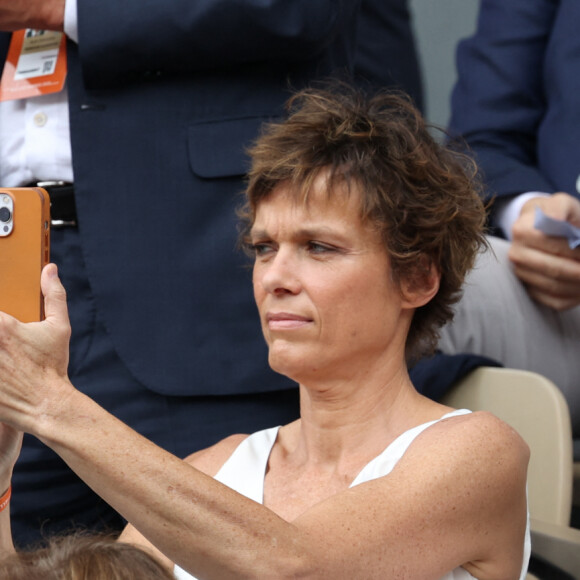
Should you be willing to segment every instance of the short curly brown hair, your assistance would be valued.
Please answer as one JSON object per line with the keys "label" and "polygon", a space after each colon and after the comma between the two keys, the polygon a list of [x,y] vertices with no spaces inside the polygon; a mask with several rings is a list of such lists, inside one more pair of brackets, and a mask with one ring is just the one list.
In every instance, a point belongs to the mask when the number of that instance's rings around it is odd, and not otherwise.
{"label": "short curly brown hair", "polygon": [[404,94],[385,91],[371,96],[344,83],[336,83],[297,92],[287,103],[289,115],[284,121],[266,125],[261,135],[250,150],[251,166],[245,204],[241,211],[244,240],[252,226],[258,205],[282,182],[290,183],[305,200],[314,181],[321,171],[328,172],[329,196],[338,179],[361,193],[361,219],[380,232],[390,259],[395,280],[420,280],[432,264],[441,274],[440,287],[435,297],[415,312],[406,345],[407,359],[411,361],[434,350],[441,326],[453,317],[452,305],[459,299],[465,275],[473,265],[477,252],[486,245],[484,233],[485,209],[480,196],[481,186],[475,165],[468,156],[450,149],[436,141],[420,114]]}

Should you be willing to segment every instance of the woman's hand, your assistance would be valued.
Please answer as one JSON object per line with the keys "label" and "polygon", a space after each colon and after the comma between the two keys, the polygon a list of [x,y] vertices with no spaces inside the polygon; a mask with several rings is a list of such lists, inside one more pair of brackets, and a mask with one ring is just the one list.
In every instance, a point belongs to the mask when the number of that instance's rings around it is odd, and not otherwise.
{"label": "woman's hand", "polygon": [[58,278],[56,266],[50,263],[43,271],[41,278],[41,288],[44,296],[46,317],[45,321],[25,324],[4,313],[0,313],[0,420],[17,429],[34,434],[43,417],[51,415],[55,407],[63,404],[70,384],[67,377],[68,357],[68,347],[70,336],[70,330],[66,302],[66,293]]}

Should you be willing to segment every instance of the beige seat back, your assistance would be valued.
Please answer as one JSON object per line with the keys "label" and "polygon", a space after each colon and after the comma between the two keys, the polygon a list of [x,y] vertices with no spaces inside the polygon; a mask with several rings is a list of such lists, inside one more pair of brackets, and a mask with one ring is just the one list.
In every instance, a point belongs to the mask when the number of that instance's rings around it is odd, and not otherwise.
{"label": "beige seat back", "polygon": [[480,367],[468,375],[452,388],[442,402],[453,407],[489,411],[513,427],[524,439],[530,447],[531,455],[528,473],[528,492],[530,516],[535,519],[564,526],[569,526],[572,502],[573,462],[572,435],[568,406],[559,389],[549,380],[539,374],[526,371],[502,368]]}

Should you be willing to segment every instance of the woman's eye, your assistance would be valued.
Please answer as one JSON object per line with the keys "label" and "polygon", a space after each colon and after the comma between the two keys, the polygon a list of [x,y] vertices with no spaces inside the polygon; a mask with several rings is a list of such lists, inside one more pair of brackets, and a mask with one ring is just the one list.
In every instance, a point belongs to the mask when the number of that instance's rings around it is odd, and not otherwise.
{"label": "woman's eye", "polygon": [[250,244],[250,248],[256,256],[257,257],[263,256],[274,250],[273,249],[272,246],[266,243],[261,243],[257,242],[259,243],[254,243]]}
{"label": "woman's eye", "polygon": [[335,251],[334,247],[326,244],[314,241],[309,241],[307,245],[309,252],[315,254],[319,254],[331,252]]}

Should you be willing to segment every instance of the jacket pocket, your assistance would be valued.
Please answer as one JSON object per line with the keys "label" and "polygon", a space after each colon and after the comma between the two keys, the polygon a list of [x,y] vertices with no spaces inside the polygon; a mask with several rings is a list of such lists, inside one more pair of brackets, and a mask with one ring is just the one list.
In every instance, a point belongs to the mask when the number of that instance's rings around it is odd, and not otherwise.
{"label": "jacket pocket", "polygon": [[249,170],[250,160],[247,153],[247,148],[252,145],[259,133],[263,123],[272,120],[272,117],[262,116],[202,122],[189,126],[188,131],[188,149],[190,165],[194,173],[200,178],[217,178],[243,175]]}

